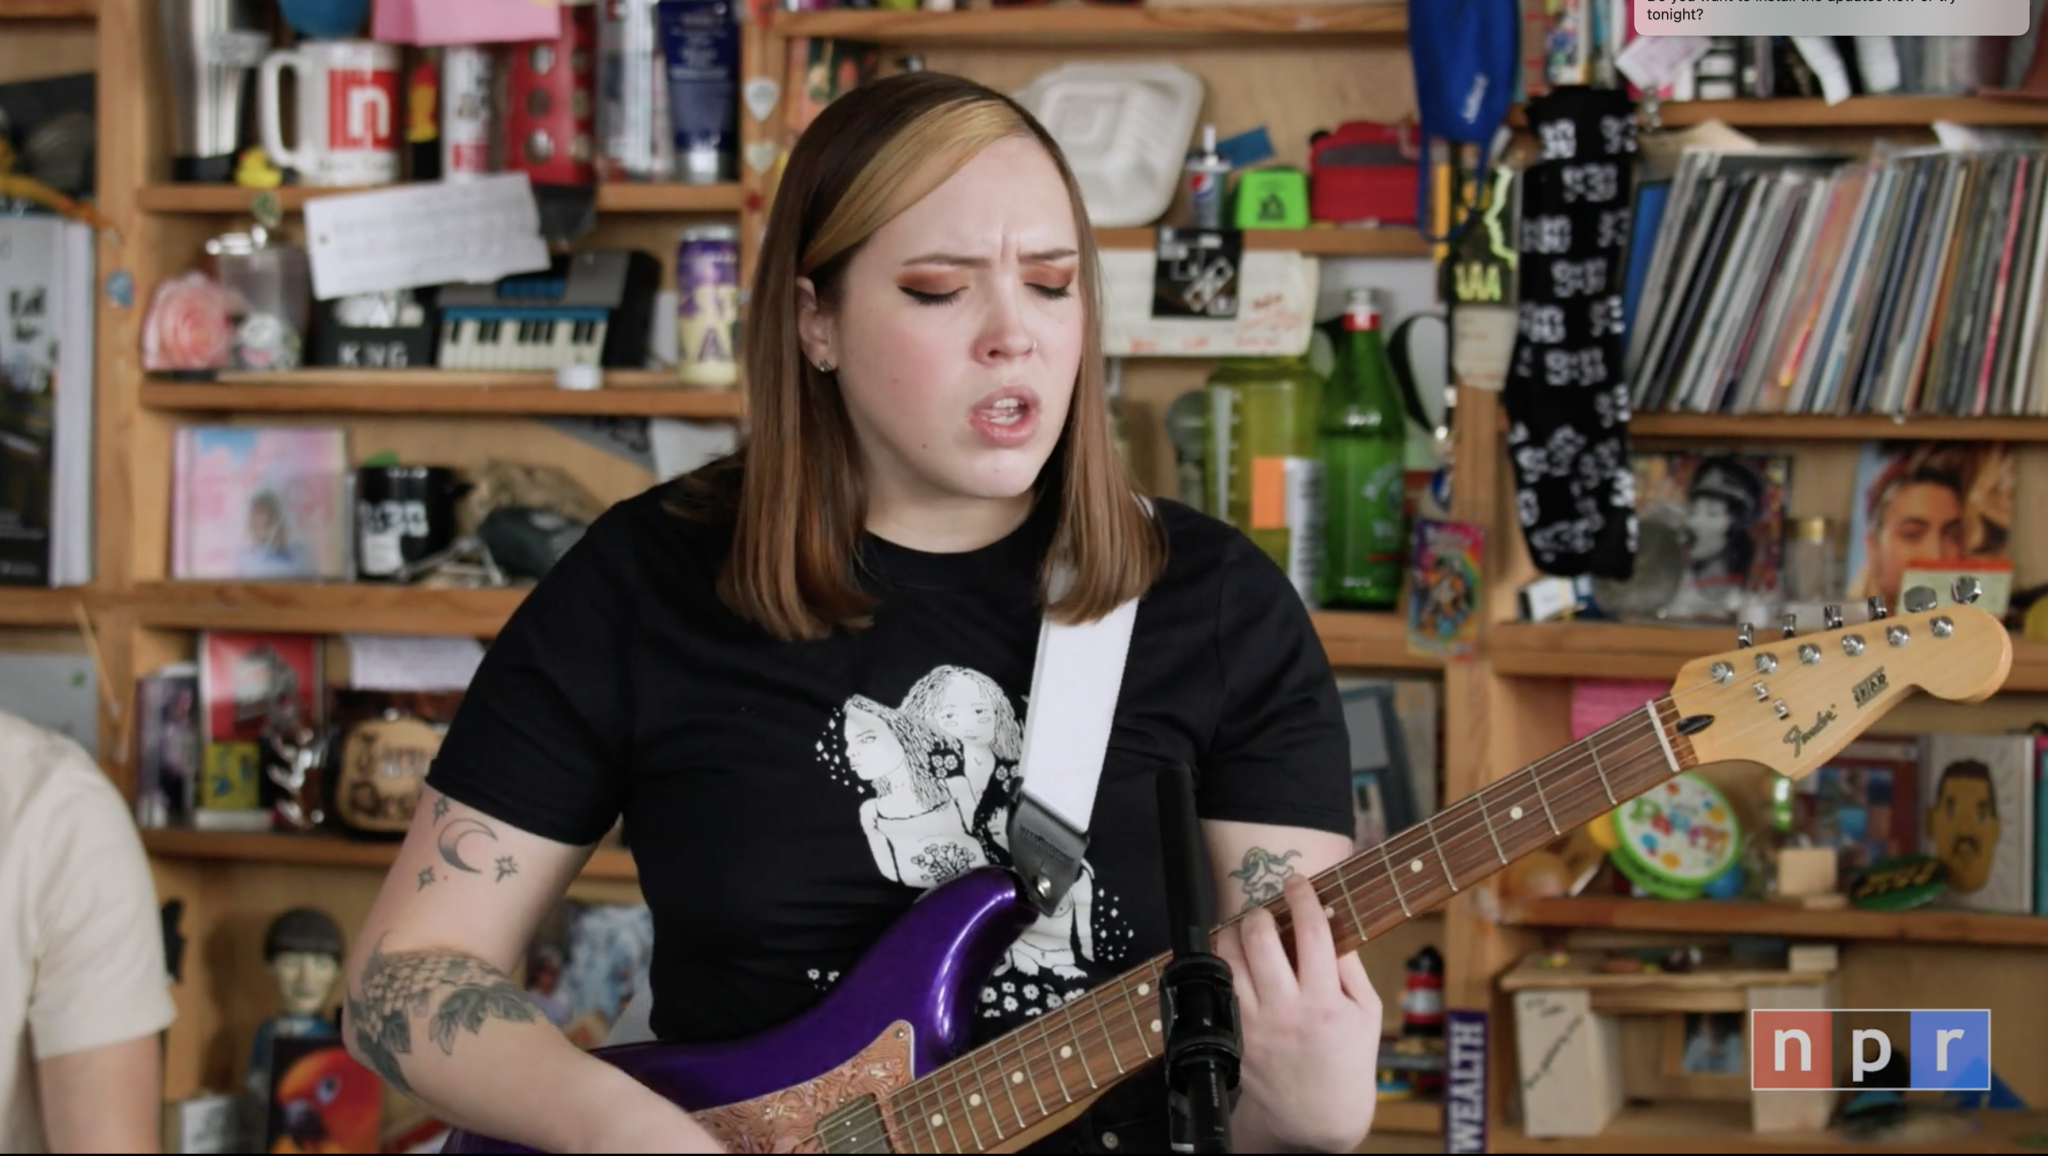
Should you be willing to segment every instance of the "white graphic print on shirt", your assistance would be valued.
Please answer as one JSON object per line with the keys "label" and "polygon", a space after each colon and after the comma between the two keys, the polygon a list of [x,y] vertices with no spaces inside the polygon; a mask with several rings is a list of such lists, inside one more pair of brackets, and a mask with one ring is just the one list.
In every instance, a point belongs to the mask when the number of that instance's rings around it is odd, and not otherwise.
{"label": "white graphic print on shirt", "polygon": [[[859,695],[848,698],[815,748],[838,780],[858,787],[867,795],[858,812],[878,869],[891,880],[923,890],[936,887],[967,871],[988,864],[1009,866],[1007,821],[1017,787],[1023,728],[1020,715],[997,683],[972,668],[949,665],[934,668],[910,689],[899,708]],[[1058,1006],[1086,990],[1088,969],[1117,961],[1131,932],[1118,917],[1115,899],[1103,892],[1092,866],[1084,861],[1082,874],[1056,911],[1026,929],[996,968],[981,996],[983,1018],[1033,1017]]]}

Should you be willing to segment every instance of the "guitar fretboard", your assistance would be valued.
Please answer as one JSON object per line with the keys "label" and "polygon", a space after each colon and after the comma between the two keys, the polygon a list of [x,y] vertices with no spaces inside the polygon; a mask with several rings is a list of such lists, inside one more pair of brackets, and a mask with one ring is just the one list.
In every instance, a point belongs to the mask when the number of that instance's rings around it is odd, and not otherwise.
{"label": "guitar fretboard", "polygon": [[[1313,878],[1340,951],[1349,951],[1472,886],[1512,862],[1695,764],[1693,749],[1669,699],[1659,699]],[[986,1151],[1100,1092],[1164,1053],[1158,983],[1170,956],[1160,955],[1060,1008],[916,1080],[888,1098],[890,1147],[897,1152]],[[1268,902],[1292,952],[1291,920],[1283,899]]]}

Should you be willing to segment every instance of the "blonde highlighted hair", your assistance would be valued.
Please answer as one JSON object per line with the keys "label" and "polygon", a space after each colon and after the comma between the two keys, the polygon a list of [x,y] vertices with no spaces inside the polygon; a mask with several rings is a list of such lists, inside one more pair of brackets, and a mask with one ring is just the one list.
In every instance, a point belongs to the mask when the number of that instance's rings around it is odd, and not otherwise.
{"label": "blonde highlighted hair", "polygon": [[[874,233],[998,140],[1034,138],[1052,158],[1067,189],[1078,228],[1084,333],[1081,362],[1066,423],[1035,488],[1036,500],[1059,503],[1052,547],[1038,577],[1045,610],[1060,622],[1092,621],[1148,588],[1165,566],[1165,541],[1116,449],[1108,413],[1100,331],[1099,259],[1078,185],[1051,135],[1023,108],[1000,93],[956,76],[920,71],[873,82],[839,97],[804,131],[779,180],[753,278],[742,358],[747,394],[747,426],[736,452],[681,480],[679,513],[731,521],[735,539],[718,581],[719,597],[733,612],[782,639],[813,639],[866,625],[874,604],[856,580],[856,550],[867,510],[857,439],[836,380],[803,357],[797,322],[797,279],[810,278],[822,302],[836,299],[847,265]],[[1064,562],[1070,579],[1055,586],[1055,570]]]}

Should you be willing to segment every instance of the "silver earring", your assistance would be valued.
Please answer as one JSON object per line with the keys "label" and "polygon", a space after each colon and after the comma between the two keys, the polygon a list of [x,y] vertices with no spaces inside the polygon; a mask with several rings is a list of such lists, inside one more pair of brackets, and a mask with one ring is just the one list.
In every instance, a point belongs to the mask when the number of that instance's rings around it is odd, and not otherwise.
{"label": "silver earring", "polygon": [[816,363],[816,368],[822,373],[831,373],[835,367],[831,362],[822,359]]}

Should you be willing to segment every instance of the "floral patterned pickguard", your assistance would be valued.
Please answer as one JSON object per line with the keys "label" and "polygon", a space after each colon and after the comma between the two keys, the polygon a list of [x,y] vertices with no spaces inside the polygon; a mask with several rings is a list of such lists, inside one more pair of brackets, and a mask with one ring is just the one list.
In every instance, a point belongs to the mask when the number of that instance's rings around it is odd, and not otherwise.
{"label": "floral patterned pickguard", "polygon": [[880,1100],[911,1081],[912,1028],[898,1021],[870,1045],[843,1064],[804,1083],[752,1099],[693,1113],[694,1119],[712,1133],[726,1151],[738,1153],[824,1152],[818,1129],[831,1112],[859,1096],[871,1095]]}

